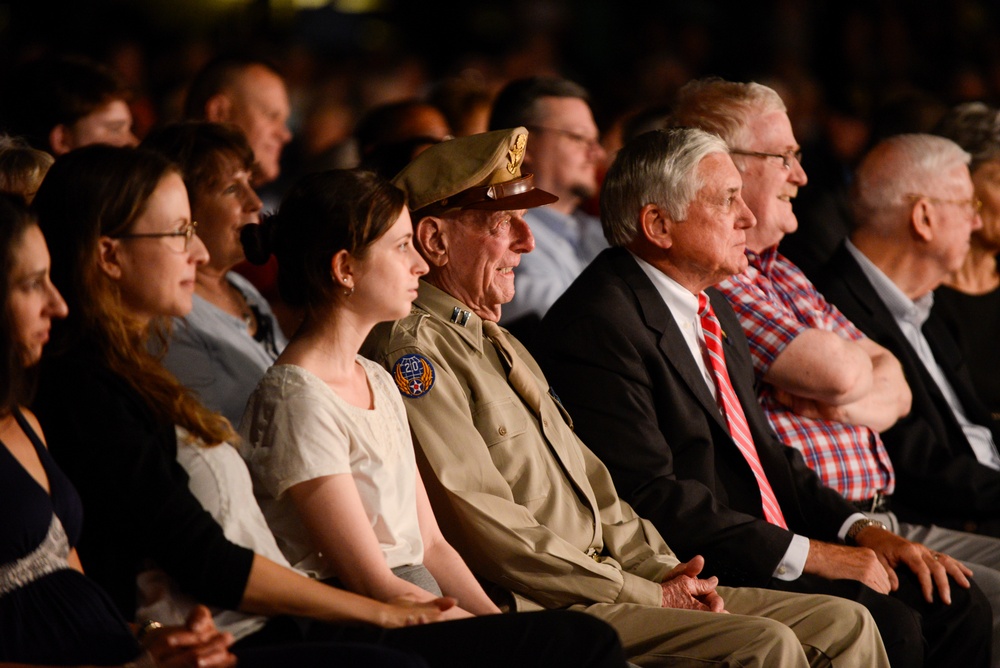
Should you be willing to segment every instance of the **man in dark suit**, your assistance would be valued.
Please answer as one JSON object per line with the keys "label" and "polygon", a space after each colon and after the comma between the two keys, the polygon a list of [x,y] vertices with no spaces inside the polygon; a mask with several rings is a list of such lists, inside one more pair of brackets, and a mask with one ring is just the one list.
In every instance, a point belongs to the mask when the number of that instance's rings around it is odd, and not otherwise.
{"label": "man in dark suit", "polygon": [[[823,486],[795,449],[784,447],[774,436],[756,399],[750,355],[741,327],[725,300],[709,286],[746,268],[745,233],[756,221],[741,197],[742,181],[723,141],[696,129],[644,134],[622,149],[607,176],[602,195],[602,221],[612,249],[598,256],[542,320],[541,360],[575,420],[577,431],[609,467],[622,494],[661,529],[679,538],[678,551],[704,555],[709,568],[724,581],[796,591],[832,593],[863,602],[873,612],[894,665],[921,665],[922,644],[912,624],[922,619],[928,664],[986,663],[989,610],[977,588],[966,590],[968,570],[953,560],[891,534],[879,523],[864,517],[834,491]],[[950,588],[949,574],[962,586]]]}
{"label": "man in dark suit", "polygon": [[942,322],[930,312],[934,289],[961,264],[968,249],[970,232],[982,225],[967,165],[969,156],[950,140],[926,135],[900,135],[878,144],[859,165],[851,198],[857,228],[817,276],[816,287],[869,337],[891,351],[900,360],[912,392],[912,412],[881,435],[898,474],[893,508],[904,519],[1000,536],[1000,459],[996,448],[1000,435],[993,431],[988,413],[975,394],[966,366],[976,360],[965,360]]}

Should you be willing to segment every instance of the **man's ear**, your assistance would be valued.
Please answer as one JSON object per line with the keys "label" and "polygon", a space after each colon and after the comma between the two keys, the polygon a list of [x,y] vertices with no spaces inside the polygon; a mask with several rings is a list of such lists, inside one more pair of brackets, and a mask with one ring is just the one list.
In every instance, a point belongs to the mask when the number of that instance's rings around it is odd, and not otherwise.
{"label": "man's ear", "polygon": [[98,264],[100,268],[107,276],[113,280],[119,280],[122,275],[122,270],[120,249],[120,245],[119,241],[107,236],[100,236],[98,244]]}
{"label": "man's ear", "polygon": [[331,265],[331,276],[335,284],[336,284],[347,290],[352,290],[355,286],[355,258],[346,250],[340,250],[332,256]]}
{"label": "man's ear", "polygon": [[415,228],[415,238],[418,245],[418,250],[429,264],[433,267],[439,268],[447,264],[448,256],[447,222],[434,216],[425,216],[418,221]]}
{"label": "man's ear", "polygon": [[935,208],[930,205],[926,198],[919,198],[911,208],[909,221],[912,234],[920,240],[927,243],[933,239],[937,227],[938,219]]}
{"label": "man's ear", "polygon": [[72,150],[75,146],[72,130],[66,124],[58,124],[51,129],[48,137],[49,145],[54,156],[62,155]]}
{"label": "man's ear", "polygon": [[206,103],[204,111],[205,119],[212,122],[221,123],[225,123],[231,121],[232,107],[232,101],[228,94],[219,93],[211,97]]}
{"label": "man's ear", "polygon": [[662,249],[669,249],[672,245],[672,239],[671,234],[673,222],[667,215],[663,208],[655,204],[647,204],[639,211],[641,233],[650,244]]}

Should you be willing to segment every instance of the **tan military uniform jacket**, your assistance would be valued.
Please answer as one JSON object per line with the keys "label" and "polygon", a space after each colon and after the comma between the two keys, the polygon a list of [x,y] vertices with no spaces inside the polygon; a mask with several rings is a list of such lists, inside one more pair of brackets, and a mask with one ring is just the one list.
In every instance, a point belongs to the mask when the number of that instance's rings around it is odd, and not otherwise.
{"label": "tan military uniform jacket", "polygon": [[[398,359],[418,353],[427,360],[434,373],[430,389],[415,398],[408,396],[426,388],[410,389],[399,375],[418,460],[439,521],[446,535],[477,574],[547,608],[596,603],[636,603],[659,607],[663,596],[659,581],[679,562],[654,527],[619,499],[607,470],[573,433],[569,417],[549,394],[544,375],[522,345],[510,337],[517,353],[537,379],[544,396],[540,416],[536,416],[510,385],[496,349],[483,334],[481,319],[443,291],[423,282],[410,317],[376,328],[362,352],[394,372]],[[422,382],[430,381],[425,369]]]}

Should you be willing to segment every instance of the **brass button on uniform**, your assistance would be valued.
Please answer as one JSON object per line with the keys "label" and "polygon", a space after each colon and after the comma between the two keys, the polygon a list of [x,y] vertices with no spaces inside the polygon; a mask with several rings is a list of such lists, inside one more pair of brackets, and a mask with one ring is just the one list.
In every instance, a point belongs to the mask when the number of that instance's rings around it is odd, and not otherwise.
{"label": "brass button on uniform", "polygon": [[507,431],[506,427],[501,425],[498,429],[498,434],[502,436],[506,435]]}

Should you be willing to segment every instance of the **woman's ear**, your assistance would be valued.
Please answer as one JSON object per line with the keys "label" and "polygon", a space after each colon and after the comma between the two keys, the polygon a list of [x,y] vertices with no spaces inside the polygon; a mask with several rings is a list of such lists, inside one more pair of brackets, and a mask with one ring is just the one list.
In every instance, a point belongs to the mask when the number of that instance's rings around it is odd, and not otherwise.
{"label": "woman's ear", "polygon": [[424,216],[415,226],[415,238],[418,245],[418,250],[431,267],[439,268],[447,264],[448,256],[447,222],[434,216]]}
{"label": "woman's ear", "polygon": [[121,250],[121,246],[119,241],[107,236],[100,236],[98,243],[98,264],[101,269],[107,276],[113,280],[118,280],[122,277]]}
{"label": "woman's ear", "polygon": [[355,287],[357,263],[355,258],[346,250],[340,250],[331,258],[331,276],[335,284],[348,291],[352,291]]}

